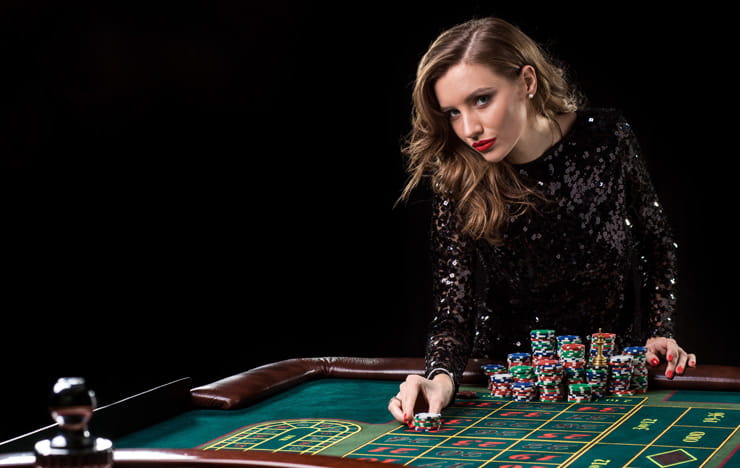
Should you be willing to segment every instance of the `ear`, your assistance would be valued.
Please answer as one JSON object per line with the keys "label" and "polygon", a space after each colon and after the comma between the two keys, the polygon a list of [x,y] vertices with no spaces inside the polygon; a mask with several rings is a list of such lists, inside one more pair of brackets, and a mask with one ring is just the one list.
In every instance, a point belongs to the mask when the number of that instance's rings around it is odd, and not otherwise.
{"label": "ear", "polygon": [[537,90],[537,77],[536,72],[533,66],[529,65],[524,65],[521,70],[520,75],[520,79],[522,83],[523,87],[524,94],[529,96],[536,94]]}

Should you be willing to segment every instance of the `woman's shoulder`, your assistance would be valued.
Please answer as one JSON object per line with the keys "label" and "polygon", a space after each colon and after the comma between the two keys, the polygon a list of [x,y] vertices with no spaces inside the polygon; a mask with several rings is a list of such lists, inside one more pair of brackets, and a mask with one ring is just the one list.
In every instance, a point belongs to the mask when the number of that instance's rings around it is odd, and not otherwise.
{"label": "woman's shoulder", "polygon": [[609,108],[589,107],[577,110],[577,122],[583,125],[599,128],[614,128],[621,125],[627,124],[627,122],[622,111],[616,108]]}
{"label": "woman's shoulder", "polygon": [[617,144],[627,136],[631,134],[631,128],[629,123],[620,109],[614,108],[599,108],[589,107],[577,111],[576,121],[573,126],[574,139],[589,146],[601,144],[612,145]]}

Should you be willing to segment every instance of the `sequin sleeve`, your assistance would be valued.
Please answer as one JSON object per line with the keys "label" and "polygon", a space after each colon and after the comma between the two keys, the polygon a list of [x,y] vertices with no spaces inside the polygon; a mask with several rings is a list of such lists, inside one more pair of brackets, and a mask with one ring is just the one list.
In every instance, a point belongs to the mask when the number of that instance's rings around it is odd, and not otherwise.
{"label": "sequin sleeve", "polygon": [[634,234],[639,262],[639,270],[643,302],[647,301],[647,329],[645,338],[653,336],[674,337],[673,316],[676,306],[677,247],[669,224],[642,157],[638,141],[630,125],[622,118],[618,124],[621,140],[624,145],[624,171],[628,213],[631,218],[626,221]]}
{"label": "sequin sleeve", "polygon": [[440,195],[435,195],[432,204],[431,252],[433,281],[432,290],[435,303],[435,309],[430,326],[426,350],[426,363],[427,377],[434,371],[441,370],[449,371],[454,377],[455,384],[459,385],[472,345],[472,330],[474,326],[473,300],[471,264],[473,248],[472,241],[463,237],[456,228],[457,223],[452,200]]}

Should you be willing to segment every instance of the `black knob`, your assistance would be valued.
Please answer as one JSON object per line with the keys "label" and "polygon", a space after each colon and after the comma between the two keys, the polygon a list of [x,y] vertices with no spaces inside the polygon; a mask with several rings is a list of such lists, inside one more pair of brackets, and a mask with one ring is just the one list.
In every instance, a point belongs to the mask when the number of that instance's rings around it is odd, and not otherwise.
{"label": "black knob", "polygon": [[87,387],[84,379],[76,377],[59,378],[53,387],[50,397],[49,406],[52,418],[56,421],[60,428],[59,434],[50,439],[40,441],[35,445],[36,465],[42,467],[109,467],[112,463],[112,443],[107,439],[92,437],[88,429],[88,425],[96,405],[95,393]]}

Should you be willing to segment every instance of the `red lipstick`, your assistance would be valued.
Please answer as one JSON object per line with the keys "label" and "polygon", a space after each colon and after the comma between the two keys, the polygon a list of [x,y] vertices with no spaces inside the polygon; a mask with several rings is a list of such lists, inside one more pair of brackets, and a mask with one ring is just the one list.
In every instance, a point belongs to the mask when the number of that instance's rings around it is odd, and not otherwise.
{"label": "red lipstick", "polygon": [[489,138],[491,139],[486,139],[477,141],[472,144],[473,148],[479,151],[480,152],[485,152],[489,150],[495,143],[496,142],[496,138]]}

